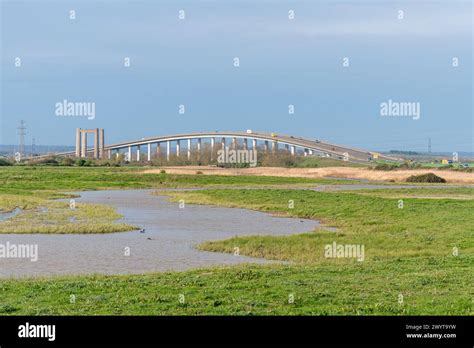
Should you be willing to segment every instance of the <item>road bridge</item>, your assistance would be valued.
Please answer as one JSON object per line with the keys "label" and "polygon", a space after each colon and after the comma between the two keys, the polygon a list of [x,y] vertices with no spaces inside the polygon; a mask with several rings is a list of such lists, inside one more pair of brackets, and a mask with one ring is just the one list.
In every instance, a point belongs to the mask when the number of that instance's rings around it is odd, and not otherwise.
{"label": "road bridge", "polygon": [[[253,149],[265,153],[285,151],[292,155],[317,156],[360,163],[369,162],[375,159],[382,159],[395,161],[399,159],[366,150],[330,143],[325,141],[280,134],[248,131],[223,131],[188,133],[151,137],[105,145],[102,140],[99,151],[96,147],[90,148],[84,149],[84,142],[79,142],[76,135],[76,151],[59,153],[55,155],[83,157],[111,158],[118,153],[124,153],[129,161],[145,160],[150,161],[157,156],[162,156],[169,160],[171,156],[186,157],[190,160],[192,152],[203,153],[205,144],[212,156],[216,151],[223,149]],[[104,138],[102,128],[99,135]],[[75,134],[82,134],[77,129]]]}

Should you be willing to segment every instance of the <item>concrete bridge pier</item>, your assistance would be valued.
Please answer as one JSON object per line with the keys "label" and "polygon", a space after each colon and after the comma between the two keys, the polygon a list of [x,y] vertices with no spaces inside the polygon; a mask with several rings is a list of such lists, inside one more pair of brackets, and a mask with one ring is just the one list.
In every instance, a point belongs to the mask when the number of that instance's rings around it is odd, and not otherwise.
{"label": "concrete bridge pier", "polygon": [[170,158],[170,141],[167,141],[167,151],[166,156],[168,162]]}
{"label": "concrete bridge pier", "polygon": [[237,146],[237,140],[234,136],[232,139],[232,149],[235,150],[236,150]]}
{"label": "concrete bridge pier", "polygon": [[201,152],[201,138],[198,138],[197,141],[197,151],[200,152]]}
{"label": "concrete bridge pier", "polygon": [[248,142],[247,138],[244,138],[243,143],[243,148],[244,150],[248,150]]}
{"label": "concrete bridge pier", "polygon": [[295,153],[295,146],[293,146],[295,145],[291,146],[291,155],[293,155],[294,157]]}
{"label": "concrete bridge pier", "polygon": [[187,139],[187,159],[190,160],[191,156],[191,139]]}
{"label": "concrete bridge pier", "polygon": [[81,157],[85,158],[86,156],[87,158],[87,134],[86,132],[82,132],[81,135]]}
{"label": "concrete bridge pier", "polygon": [[75,153],[76,157],[81,157],[81,130],[80,128],[76,128],[76,142]]}
{"label": "concrete bridge pier", "polygon": [[104,129],[102,128],[103,129],[99,129],[99,133],[98,148],[99,148],[98,155],[99,157],[97,158],[103,158],[104,156],[104,150],[105,146],[104,139]]}
{"label": "concrete bridge pier", "polygon": [[132,160],[132,151],[131,146],[128,146],[128,161],[131,162]]}
{"label": "concrete bridge pier", "polygon": [[140,160],[140,145],[137,145],[136,154],[136,161],[139,162]]}
{"label": "concrete bridge pier", "polygon": [[211,161],[213,160],[215,145],[215,138],[211,138],[211,157],[210,155]]}
{"label": "concrete bridge pier", "polygon": [[252,150],[256,150],[257,148],[257,141],[256,139],[252,139]]}
{"label": "concrete bridge pier", "polygon": [[156,156],[157,154],[158,160],[161,156],[161,143],[158,142],[157,145],[156,152]]}
{"label": "concrete bridge pier", "polygon": [[221,141],[222,150],[225,151],[226,141],[227,140],[223,137]]}
{"label": "concrete bridge pier", "polygon": [[151,143],[148,143],[147,150],[147,161],[151,161]]}
{"label": "concrete bridge pier", "polygon": [[176,145],[176,156],[179,157],[180,155],[180,140],[177,140]]}
{"label": "concrete bridge pier", "polygon": [[278,151],[278,143],[275,141],[273,141],[272,144],[272,152],[274,153]]}
{"label": "concrete bridge pier", "polygon": [[201,156],[201,138],[198,138],[197,141],[197,156],[199,160]]}
{"label": "concrete bridge pier", "polygon": [[93,130],[94,136],[94,146],[93,155],[95,159],[99,158],[99,129],[97,128]]}
{"label": "concrete bridge pier", "polygon": [[265,140],[264,145],[264,152],[267,153],[268,153],[269,145],[267,140]]}

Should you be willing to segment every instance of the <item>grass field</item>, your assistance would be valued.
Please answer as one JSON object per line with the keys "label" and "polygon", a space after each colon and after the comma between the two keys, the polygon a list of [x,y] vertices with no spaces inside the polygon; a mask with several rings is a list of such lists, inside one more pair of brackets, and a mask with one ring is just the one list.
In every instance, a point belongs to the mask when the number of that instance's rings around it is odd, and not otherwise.
{"label": "grass field", "polygon": [[[472,271],[474,267],[474,227],[473,223],[474,197],[472,188],[368,190],[346,192],[334,191],[319,192],[285,188],[285,186],[313,183],[312,179],[261,177],[232,177],[160,175],[141,175],[135,169],[107,168],[39,168],[34,170],[28,167],[0,169],[0,205],[5,210],[19,206],[30,212],[45,204],[58,204],[49,198],[69,197],[61,193],[84,189],[174,187],[208,187],[198,191],[166,191],[172,200],[184,199],[186,203],[206,204],[253,209],[282,215],[318,219],[328,226],[338,227],[336,231],[318,230],[296,235],[279,237],[251,236],[203,243],[199,248],[212,251],[233,252],[238,248],[240,254],[287,261],[287,264],[233,266],[181,272],[120,276],[75,276],[48,278],[0,280],[0,315],[90,314],[183,315],[208,314],[258,315],[268,314],[361,315],[437,314],[474,315],[473,302]],[[334,242],[340,245],[355,244],[364,246],[365,258],[361,263],[354,258],[325,258],[325,246]],[[247,185],[253,189],[247,190],[238,187]],[[265,185],[280,185],[269,190]],[[403,199],[403,208],[399,208],[399,199]],[[291,199],[295,208],[288,207]]]}
{"label": "grass field", "polygon": [[[292,266],[237,266],[229,268],[198,270],[181,273],[169,273],[123,276],[89,276],[26,280],[10,280],[0,282],[0,313],[4,315],[95,315],[99,314],[138,315],[272,315],[354,315],[445,314],[449,315],[472,314],[472,288],[467,283],[467,276],[473,265],[462,258],[444,257],[440,258],[415,258],[352,264]],[[404,300],[400,304],[400,294]]]}
{"label": "grass field", "polygon": [[75,210],[69,209],[69,203],[61,202],[52,202],[51,199],[64,198],[74,198],[75,194],[63,193],[70,191],[114,189],[161,188],[190,187],[229,187],[240,186],[257,187],[300,186],[340,182],[332,179],[317,179],[299,178],[218,176],[214,177],[194,175],[142,174],[143,168],[112,168],[102,167],[92,168],[76,167],[16,166],[14,167],[0,167],[0,210],[10,211],[18,207],[24,210],[21,214],[6,221],[0,221],[0,233],[105,233],[134,230],[136,226],[114,223],[120,216],[110,207],[86,204],[78,204]]}
{"label": "grass field", "polygon": [[0,193],[15,193],[25,190],[31,191],[46,190],[61,191],[70,190],[76,191],[83,190],[110,189],[119,189],[128,188],[132,189],[168,187],[190,187],[238,185],[253,186],[267,185],[322,184],[351,183],[353,181],[318,178],[307,178],[267,176],[263,177],[255,176],[215,176],[211,177],[200,175],[175,175],[155,173],[143,174],[144,167],[97,167],[93,168],[87,167],[47,167],[15,166],[13,167],[0,167]]}
{"label": "grass field", "polygon": [[[441,257],[451,255],[454,247],[461,249],[466,254],[474,254],[474,224],[472,224],[472,213],[474,209],[474,199],[467,200],[445,199],[426,199],[406,198],[402,195],[395,198],[386,198],[364,195],[359,193],[319,192],[304,190],[203,190],[190,192],[167,192],[175,200],[183,199],[187,204],[210,204],[259,210],[295,217],[318,219],[327,225],[337,227],[337,232],[319,231],[315,233],[284,237],[242,237],[226,241],[208,242],[200,247],[207,250],[231,252],[234,247],[239,247],[242,254],[282,260],[310,262],[335,262],[324,257],[324,246],[335,241],[339,244],[365,244],[366,260],[405,257]],[[294,208],[289,209],[288,200],[293,200]],[[403,199],[403,208],[399,209],[399,199]]]}

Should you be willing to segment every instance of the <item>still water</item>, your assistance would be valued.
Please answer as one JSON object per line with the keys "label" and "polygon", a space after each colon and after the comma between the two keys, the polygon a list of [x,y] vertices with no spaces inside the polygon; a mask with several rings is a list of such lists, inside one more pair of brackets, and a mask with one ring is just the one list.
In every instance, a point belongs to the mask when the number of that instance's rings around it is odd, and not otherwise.
{"label": "still water", "polygon": [[[158,271],[172,271],[219,265],[226,265],[246,262],[255,263],[265,262],[264,260],[230,254],[198,251],[193,246],[207,240],[217,240],[246,235],[284,235],[311,231],[318,225],[317,221],[301,219],[274,217],[268,214],[242,209],[216,207],[200,205],[185,205],[184,209],[180,209],[179,203],[169,203],[166,197],[151,195],[152,190],[115,190],[113,191],[100,191],[80,192],[81,197],[75,201],[111,205],[125,217],[119,221],[145,228],[144,234],[138,231],[103,234],[70,234],[58,235],[36,234],[0,234],[0,244],[38,244],[38,260],[34,262],[24,258],[0,258],[0,277],[13,277],[100,273],[105,274],[125,274]],[[131,253],[125,256],[127,250]]]}

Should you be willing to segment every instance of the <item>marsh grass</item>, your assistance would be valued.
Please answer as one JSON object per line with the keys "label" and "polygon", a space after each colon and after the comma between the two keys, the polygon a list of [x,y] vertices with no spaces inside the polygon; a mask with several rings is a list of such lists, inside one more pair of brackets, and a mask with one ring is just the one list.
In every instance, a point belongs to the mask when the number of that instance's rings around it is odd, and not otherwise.
{"label": "marsh grass", "polygon": [[[318,262],[334,262],[323,257],[324,246],[335,241],[339,244],[365,244],[366,259],[371,260],[390,258],[424,256],[434,256],[441,257],[451,255],[454,246],[466,253],[474,253],[474,224],[472,224],[472,213],[474,209],[474,200],[432,199],[405,198],[401,196],[396,198],[385,198],[352,193],[330,192],[317,192],[305,190],[203,190],[190,192],[167,192],[172,200],[184,199],[187,204],[208,204],[231,207],[246,208],[294,217],[317,219],[329,226],[334,226],[338,228],[337,232],[319,231],[296,235],[279,237],[275,236],[261,237],[254,236],[234,238],[222,241],[212,241],[201,244],[199,248],[212,251],[231,252],[236,245],[243,255],[263,257],[271,259],[313,263]],[[403,198],[404,204],[403,209],[398,208],[398,198]],[[290,209],[287,204],[290,199],[294,201],[294,209]]]}
{"label": "marsh grass", "polygon": [[1,222],[0,223],[0,233],[54,233],[58,234],[75,233],[106,233],[128,231],[139,228],[138,227],[120,223],[114,223],[123,216],[117,213],[112,207],[102,205],[77,203],[75,209],[71,209],[68,203],[38,199],[25,205],[20,205],[24,197],[19,197],[20,202],[16,205],[25,209],[21,214]]}
{"label": "marsh grass", "polygon": [[[204,269],[182,272],[116,276],[80,276],[43,279],[7,280],[0,283],[1,304],[0,315],[205,315],[421,315],[472,315],[472,291],[467,276],[473,265],[473,259],[448,257],[434,258],[418,258],[399,259],[358,264],[324,264],[317,266],[270,266],[244,265],[229,267]],[[179,294],[185,295],[185,304],[179,304]],[[399,294],[403,294],[404,302],[401,306],[397,301]],[[294,296],[295,302],[291,305],[288,300],[290,293]],[[70,302],[70,295],[75,295],[75,303]]]}
{"label": "marsh grass", "polygon": [[318,184],[327,184],[346,183],[350,184],[354,182],[347,180],[341,180],[317,178],[308,178],[265,176],[231,176],[181,175],[162,173],[143,173],[144,167],[128,167],[124,168],[106,167],[96,167],[92,168],[84,167],[14,167],[0,167],[0,195],[4,190],[11,191],[15,190],[19,191],[24,190],[29,192],[42,190],[63,191],[71,190],[75,191],[105,189],[139,189],[167,187],[173,188],[180,187],[191,187],[235,185],[257,186],[261,185]]}
{"label": "marsh grass", "polygon": [[[474,199],[452,199],[459,195],[472,195],[472,190],[441,191],[446,197],[434,199],[412,198],[439,192],[416,189],[339,192],[321,192],[278,189],[219,189],[166,193],[173,200],[185,199],[186,204],[194,203],[246,208],[287,216],[311,218],[338,228],[336,232],[321,230],[281,237],[253,236],[203,243],[201,249],[231,253],[237,245],[241,254],[290,261],[287,265],[243,265],[178,272],[115,276],[96,275],[25,279],[1,279],[0,284],[0,315],[321,315],[473,315],[472,270],[474,266],[474,226],[472,222]],[[48,168],[34,169],[9,168],[0,170],[0,208],[6,210],[22,206],[35,221],[55,220],[66,224],[70,216],[84,214],[86,220],[101,217],[117,218],[113,210],[103,211],[101,207],[80,204],[75,212],[68,211],[66,203],[50,201],[54,198],[66,198],[71,196],[59,192],[91,189],[211,186],[216,185],[286,185],[314,183],[296,178],[184,176],[138,174],[134,169],[112,168]],[[365,244],[366,259],[362,262],[351,259],[325,259],[322,252],[324,243],[342,243]],[[295,209],[288,209],[288,199],[294,200]],[[400,198],[405,202],[403,210],[396,207]],[[178,303],[180,294],[185,295],[185,304]],[[453,247],[459,248],[459,256],[453,256]],[[294,304],[287,301],[291,293],[295,298]],[[404,304],[397,303],[400,293],[404,298]],[[75,303],[70,302],[70,295],[75,295]],[[47,207],[48,211],[41,211],[40,207]],[[18,221],[26,217],[17,215]]]}

